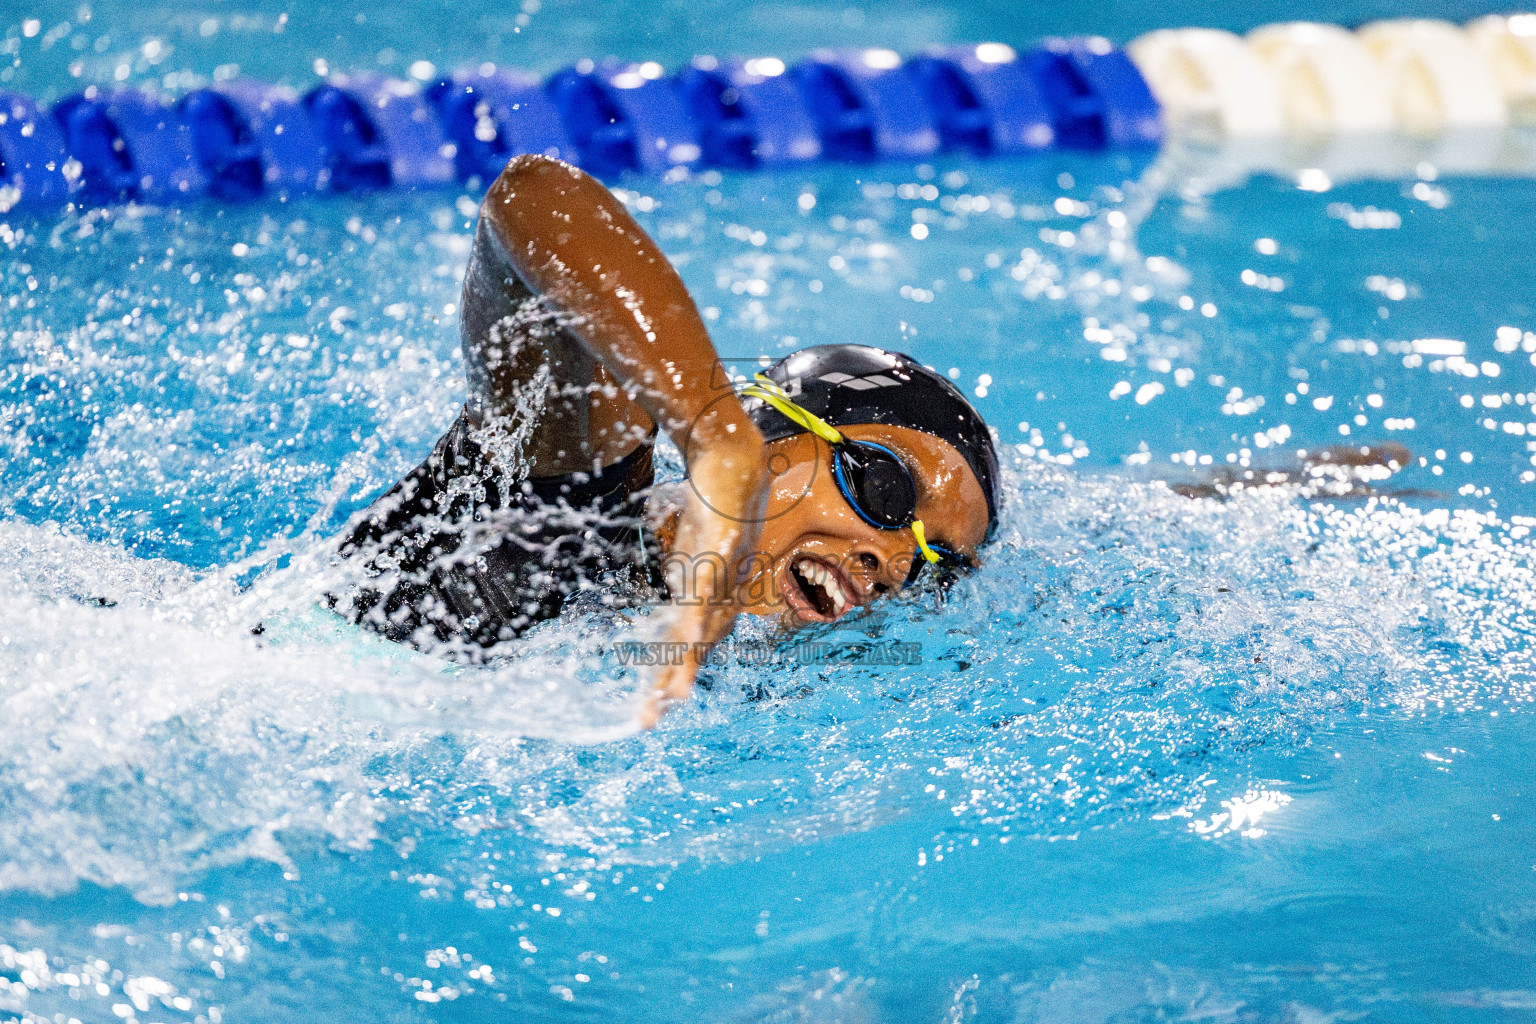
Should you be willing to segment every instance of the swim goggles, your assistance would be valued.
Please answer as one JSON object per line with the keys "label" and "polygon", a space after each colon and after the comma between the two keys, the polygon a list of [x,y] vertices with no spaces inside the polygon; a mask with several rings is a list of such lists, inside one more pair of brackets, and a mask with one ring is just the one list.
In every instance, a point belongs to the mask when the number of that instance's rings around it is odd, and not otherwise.
{"label": "swim goggles", "polygon": [[913,583],[925,565],[932,565],[943,579],[969,566],[968,559],[946,547],[928,542],[923,522],[916,518],[917,486],[908,465],[892,450],[877,443],[848,438],[826,421],[793,402],[783,388],[763,374],[757,374],[754,383],[742,389],[741,395],[760,399],[809,432],[827,442],[831,448],[834,481],[846,502],[866,524],[881,530],[911,529],[921,558],[914,561],[907,583]]}

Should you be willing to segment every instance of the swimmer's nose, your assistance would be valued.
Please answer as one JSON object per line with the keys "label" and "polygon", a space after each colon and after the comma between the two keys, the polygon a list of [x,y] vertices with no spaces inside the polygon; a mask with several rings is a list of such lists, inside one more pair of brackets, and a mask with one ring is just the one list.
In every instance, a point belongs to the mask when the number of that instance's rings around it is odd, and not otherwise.
{"label": "swimmer's nose", "polygon": [[872,545],[857,551],[852,567],[863,580],[868,581],[868,590],[871,600],[888,592],[901,589],[910,569],[911,555],[896,547],[888,551]]}

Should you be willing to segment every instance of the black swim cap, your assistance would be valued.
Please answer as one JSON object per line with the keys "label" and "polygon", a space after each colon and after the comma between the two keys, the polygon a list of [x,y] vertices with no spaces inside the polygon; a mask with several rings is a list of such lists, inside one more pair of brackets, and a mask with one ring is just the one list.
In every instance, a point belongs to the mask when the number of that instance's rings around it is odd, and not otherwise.
{"label": "black swim cap", "polygon": [[[900,426],[923,431],[948,442],[962,454],[981,485],[988,507],[988,537],[997,524],[998,463],[990,430],[976,409],[948,380],[905,355],[863,345],[835,344],[803,348],[769,367],[764,374],[783,388],[792,402],[835,426],[878,424]],[[747,397],[742,405],[768,442],[806,432],[804,428],[761,399]]]}

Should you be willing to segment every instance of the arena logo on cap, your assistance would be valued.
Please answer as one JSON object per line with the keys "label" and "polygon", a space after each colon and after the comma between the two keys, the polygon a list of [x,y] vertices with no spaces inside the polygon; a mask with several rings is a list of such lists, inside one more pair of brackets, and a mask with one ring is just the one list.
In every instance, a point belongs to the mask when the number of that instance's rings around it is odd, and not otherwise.
{"label": "arena logo on cap", "polygon": [[900,386],[900,382],[882,374],[874,374],[858,377],[834,371],[823,375],[817,379],[835,386],[845,387],[856,390],[866,390],[877,388]]}

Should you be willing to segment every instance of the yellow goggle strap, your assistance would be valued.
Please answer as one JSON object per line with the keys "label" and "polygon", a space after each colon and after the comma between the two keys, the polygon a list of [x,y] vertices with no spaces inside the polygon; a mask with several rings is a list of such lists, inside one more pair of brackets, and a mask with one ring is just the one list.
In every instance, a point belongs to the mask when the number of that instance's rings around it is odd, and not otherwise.
{"label": "yellow goggle strap", "polygon": [[930,548],[926,540],[924,525],[921,520],[914,520],[911,524],[911,529],[920,551],[925,559],[931,564],[938,563],[941,557]]}
{"label": "yellow goggle strap", "polygon": [[739,394],[748,397],[754,397],[766,402],[782,414],[808,431],[831,444],[840,444],[844,436],[833,426],[793,402],[779,385],[764,375],[758,374],[756,378],[757,383],[745,387]]}

